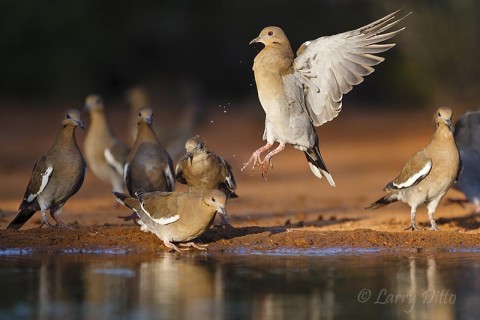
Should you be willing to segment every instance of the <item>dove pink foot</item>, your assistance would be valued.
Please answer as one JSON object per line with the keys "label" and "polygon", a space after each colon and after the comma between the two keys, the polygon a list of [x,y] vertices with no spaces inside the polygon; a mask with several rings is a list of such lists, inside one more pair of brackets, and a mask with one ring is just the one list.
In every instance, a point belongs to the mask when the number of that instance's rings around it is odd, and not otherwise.
{"label": "dove pink foot", "polygon": [[249,160],[245,163],[241,169],[242,172],[247,167],[248,167],[253,160],[253,164],[252,169],[253,171],[255,167],[257,164],[263,164],[263,162],[260,158],[260,155],[264,152],[268,150],[272,147],[272,144],[267,143],[265,145],[253,152]]}
{"label": "dove pink foot", "polygon": [[284,150],[285,146],[285,145],[280,144],[279,146],[272,151],[267,154],[264,159],[262,165],[262,175],[265,179],[265,177],[270,167],[273,167],[272,159],[275,155]]}

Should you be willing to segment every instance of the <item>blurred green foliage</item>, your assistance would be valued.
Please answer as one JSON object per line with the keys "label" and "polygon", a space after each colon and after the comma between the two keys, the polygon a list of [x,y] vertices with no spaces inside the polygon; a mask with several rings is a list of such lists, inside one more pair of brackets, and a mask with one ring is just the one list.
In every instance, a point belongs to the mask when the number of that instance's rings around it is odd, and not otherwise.
{"label": "blurred green foliage", "polygon": [[133,1],[80,0],[72,1],[2,0],[0,4],[0,97],[13,98],[62,98],[81,99],[90,92],[122,96],[129,86],[139,83],[181,83],[185,78],[199,84],[205,96],[220,99],[235,99],[254,94],[252,61],[260,46],[250,47],[248,43],[265,25],[277,25],[282,27],[290,38],[294,51],[304,41],[357,28],[400,7],[405,6],[404,12],[414,12],[400,24],[407,29],[396,37],[397,46],[385,54],[387,58],[367,80],[355,89],[355,99],[374,101],[417,104],[426,102],[475,101],[479,87],[479,31],[480,0],[426,0],[413,2],[366,0],[287,0],[283,1],[263,0],[229,1],[225,0]]}

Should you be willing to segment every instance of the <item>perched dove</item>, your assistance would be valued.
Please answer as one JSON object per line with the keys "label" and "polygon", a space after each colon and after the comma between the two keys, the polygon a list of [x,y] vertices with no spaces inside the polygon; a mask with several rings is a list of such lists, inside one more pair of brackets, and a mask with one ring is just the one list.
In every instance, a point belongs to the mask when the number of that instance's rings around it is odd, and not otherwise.
{"label": "perched dove", "polygon": [[[373,72],[375,66],[385,59],[374,55],[391,49],[395,44],[378,44],[393,37],[405,28],[385,33],[402,19],[394,20],[396,12],[358,29],[305,42],[298,50],[295,58],[288,39],[282,29],[272,26],[264,28],[258,37],[252,40],[249,44],[261,42],[266,46],[255,56],[253,68],[259,99],[266,115],[263,139],[267,143],[254,152],[242,168],[243,171],[253,160],[253,169],[258,163],[262,164],[262,173],[264,177],[272,163],[272,157],[283,150],[287,143],[304,152],[312,172],[320,179],[324,174],[331,186],[336,186],[320,154],[318,139],[315,127],[335,118],[342,109],[342,96],[350,91],[354,85],[361,83],[365,76]],[[275,142],[279,143],[278,147],[268,153],[262,161],[259,155],[271,149]]]}
{"label": "perched dove", "polygon": [[[126,187],[132,197],[138,191],[148,192],[159,191],[168,192],[173,191],[175,182],[173,164],[169,155],[158,140],[152,127],[153,117],[153,111],[149,108],[144,108],[139,111],[138,116],[138,131],[135,143],[124,168],[124,176]],[[135,219],[138,215],[134,212],[133,216],[125,217],[127,221],[131,218]]]}
{"label": "perched dove", "polygon": [[434,215],[435,210],[444,195],[455,182],[458,177],[460,171],[461,165],[459,153],[454,140],[451,123],[452,112],[449,108],[443,107],[437,110],[435,114],[435,121],[436,129],[432,139],[426,148],[418,152],[410,159],[397,177],[385,187],[386,195],[370,205],[365,209],[374,209],[382,207],[398,200],[405,202],[411,207],[411,225],[405,230],[417,230],[416,222],[415,220],[417,207],[422,204],[426,204],[431,225],[431,230],[437,230]]}
{"label": "perched dove", "polygon": [[[198,136],[196,136],[187,140],[185,144],[186,154],[178,161],[175,171],[175,177],[178,182],[188,185],[191,191],[202,192],[215,189],[223,191],[227,198],[234,198],[239,197],[235,194],[236,184],[230,164],[223,158],[216,155],[207,149],[205,140]],[[223,223],[228,224],[227,216],[222,214]]]}
{"label": "perched dove", "polygon": [[211,225],[216,213],[226,214],[225,208],[226,198],[225,194],[218,190],[212,190],[201,194],[194,192],[165,192],[137,193],[136,198],[119,193],[114,193],[118,201],[136,212],[140,216],[143,231],[150,231],[163,241],[165,246],[176,251],[182,252],[174,243],[180,242],[187,246],[192,246],[198,249],[204,249],[191,241],[203,234]]}
{"label": "perched dove", "polygon": [[460,155],[463,167],[462,172],[454,186],[465,194],[468,202],[473,203],[476,213],[480,213],[480,111],[471,111],[463,114],[457,121],[455,125],[454,136]]}
{"label": "perched dove", "polygon": [[96,95],[91,95],[86,98],[85,107],[90,113],[90,125],[88,129],[84,143],[85,158],[89,168],[99,179],[111,185],[113,191],[118,192],[122,192],[124,188],[123,174],[124,168],[129,152],[128,147],[117,138],[113,134],[107,122],[104,106],[102,98]]}
{"label": "perched dove", "polygon": [[[42,225],[46,224],[50,227],[67,227],[59,218],[58,216],[67,200],[79,190],[84,180],[86,165],[78,146],[75,137],[75,129],[78,125],[83,129],[83,125],[80,119],[80,111],[73,109],[69,109],[65,114],[61,122],[62,126],[51,149],[35,163],[31,177],[25,193],[23,201],[20,206],[19,212],[12,222],[8,225],[7,229],[19,229],[32,217],[34,213],[40,210],[42,213]],[[56,221],[56,225],[51,224],[46,217],[46,211],[49,209],[52,218]]]}

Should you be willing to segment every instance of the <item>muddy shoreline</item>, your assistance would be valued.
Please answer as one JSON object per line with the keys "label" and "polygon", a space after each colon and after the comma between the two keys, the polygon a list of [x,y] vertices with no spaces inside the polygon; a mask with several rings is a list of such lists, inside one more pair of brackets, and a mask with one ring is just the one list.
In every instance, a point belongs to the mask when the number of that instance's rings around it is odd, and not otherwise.
{"label": "muddy shoreline", "polygon": [[[402,203],[396,203],[378,210],[363,210],[366,206],[382,196],[382,187],[396,176],[409,157],[427,144],[433,131],[430,111],[367,114],[355,112],[353,106],[343,111],[341,117],[318,128],[321,152],[338,187],[331,188],[325,179],[317,179],[310,171],[302,153],[289,147],[275,157],[273,167],[265,180],[261,176],[260,170],[240,172],[240,168],[254,150],[262,144],[263,120],[240,110],[210,114],[196,132],[206,139],[208,147],[231,162],[237,182],[239,198],[228,201],[227,209],[233,228],[212,228],[198,241],[209,244],[208,253],[234,252],[270,252],[283,249],[348,248],[358,249],[375,248],[382,250],[429,250],[436,251],[475,250],[480,248],[480,216],[473,214],[473,207],[448,203],[450,199],[463,199],[463,195],[455,190],[449,191],[437,209],[435,218],[441,231],[403,231],[409,224],[410,214],[408,206]],[[167,251],[161,241],[153,235],[142,232],[130,222],[124,222],[117,217],[130,214],[126,208],[116,205],[109,188],[88,171],[82,190],[67,202],[61,216],[63,222],[75,226],[73,230],[39,228],[40,214],[36,214],[18,231],[4,230],[15,215],[31,173],[33,163],[50,145],[56,128],[44,131],[35,130],[38,139],[34,142],[27,138],[32,132],[25,132],[25,136],[15,136],[17,143],[0,151],[0,173],[2,180],[0,187],[0,253],[15,249],[21,252],[49,252],[100,253],[110,250],[128,253],[154,253]],[[424,229],[430,228],[425,207],[417,211],[417,224]],[[37,117],[25,118],[25,127],[36,128],[46,115],[38,112]],[[123,132],[122,114],[117,114],[112,120],[116,132]],[[10,121],[0,129],[7,138],[9,132],[15,132],[15,121]],[[82,147],[84,134],[80,132],[76,135]],[[241,136],[218,133],[242,132]],[[184,186],[177,184],[176,190],[184,190]],[[396,130],[391,130],[392,123],[397,125]],[[454,116],[458,117],[461,112],[455,110]]]}
{"label": "muddy shoreline", "polygon": [[[368,229],[359,229],[344,231],[320,231],[309,228],[304,229],[272,227],[251,227],[227,228],[213,227],[197,241],[208,245],[208,253],[268,252],[272,253],[291,250],[293,252],[311,251],[330,248],[358,250],[360,252],[365,249],[377,249],[384,252],[401,251],[421,252],[426,251],[431,252],[470,251],[478,249],[479,235],[461,232],[443,231],[433,232],[428,230],[412,232],[396,232],[376,231]],[[151,254],[169,251],[156,236],[150,233],[145,233],[133,226],[110,226],[101,226],[78,227],[72,230],[61,229],[57,230],[44,228],[16,231],[4,230],[0,231],[1,242],[0,249],[4,254],[13,253],[21,254],[32,253],[70,253],[93,254],[103,253],[120,254]],[[195,248],[185,252],[200,253]]]}

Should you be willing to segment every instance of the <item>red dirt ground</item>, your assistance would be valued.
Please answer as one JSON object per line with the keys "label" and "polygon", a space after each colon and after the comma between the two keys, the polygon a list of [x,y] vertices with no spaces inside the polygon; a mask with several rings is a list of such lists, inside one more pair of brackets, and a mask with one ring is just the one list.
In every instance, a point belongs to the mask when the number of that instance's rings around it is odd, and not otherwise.
{"label": "red dirt ground", "polygon": [[[322,155],[337,184],[335,188],[330,187],[325,179],[319,180],[312,174],[302,153],[290,147],[274,158],[274,166],[264,181],[259,170],[240,172],[240,168],[254,150],[262,145],[263,115],[259,105],[255,108],[238,105],[225,108],[212,108],[198,126],[197,133],[204,137],[210,150],[224,157],[232,164],[237,181],[239,198],[230,200],[227,209],[233,228],[212,228],[199,240],[209,244],[210,252],[235,251],[242,248],[257,250],[275,250],[280,248],[379,247],[387,249],[442,250],[480,247],[480,218],[472,214],[472,208],[448,203],[448,198],[464,198],[460,191],[450,190],[436,211],[436,220],[441,231],[402,231],[409,223],[409,207],[401,202],[375,211],[367,211],[363,208],[381,196],[384,185],[396,176],[409,157],[428,143],[433,130],[432,119],[433,109],[428,111],[396,111],[366,110],[347,104],[337,119],[318,128]],[[19,231],[3,230],[15,215],[29,178],[34,161],[49,148],[58,129],[57,120],[63,109],[54,108],[47,113],[44,108],[29,109],[19,106],[10,114],[3,111],[4,125],[0,130],[0,230],[0,249],[22,248],[40,251],[78,250],[86,252],[98,249],[121,249],[130,252],[153,252],[167,250],[154,235],[142,232],[131,223],[124,223],[116,216],[130,214],[126,208],[115,206],[109,187],[101,182],[89,171],[81,191],[66,203],[61,217],[64,222],[74,225],[75,230],[39,229],[40,217],[39,212]],[[115,132],[124,138],[125,111],[121,109],[109,111]],[[426,209],[422,207],[416,214],[420,227],[429,228]],[[84,132],[77,130],[78,144],[83,145]],[[458,117],[462,110],[454,110],[454,116]],[[177,190],[184,190],[184,186],[177,184]]]}

